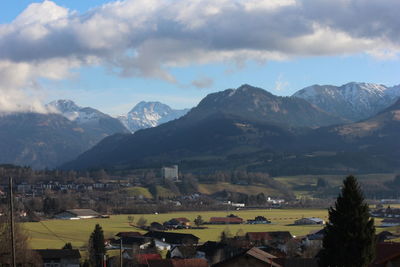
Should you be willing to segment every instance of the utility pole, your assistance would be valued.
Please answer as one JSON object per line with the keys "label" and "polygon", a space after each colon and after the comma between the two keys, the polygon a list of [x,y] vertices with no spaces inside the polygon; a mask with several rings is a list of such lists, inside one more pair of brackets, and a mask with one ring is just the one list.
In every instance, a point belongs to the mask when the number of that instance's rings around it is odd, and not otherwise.
{"label": "utility pole", "polygon": [[13,181],[11,175],[9,178],[9,198],[10,218],[10,226],[11,234],[10,232],[11,240],[11,245],[12,251],[11,249],[12,262],[11,266],[16,267],[16,263],[15,244],[15,240],[14,221],[14,217],[13,198],[13,187],[12,189]]}
{"label": "utility pole", "polygon": [[124,266],[123,265],[122,250],[123,241],[122,240],[122,235],[120,238],[120,267]]}

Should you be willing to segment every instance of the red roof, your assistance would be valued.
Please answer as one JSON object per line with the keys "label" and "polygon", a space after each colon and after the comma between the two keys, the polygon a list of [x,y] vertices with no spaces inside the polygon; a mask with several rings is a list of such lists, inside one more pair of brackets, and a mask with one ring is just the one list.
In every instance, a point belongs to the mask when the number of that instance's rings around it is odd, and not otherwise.
{"label": "red roof", "polygon": [[395,258],[400,257],[400,243],[392,242],[386,242],[382,243],[378,243],[376,247],[376,256],[374,262],[369,266],[387,266],[384,264]]}
{"label": "red roof", "polygon": [[242,223],[243,221],[243,219],[238,217],[211,217],[210,219],[210,223]]}
{"label": "red roof", "polygon": [[135,257],[138,263],[142,265],[147,265],[149,260],[162,260],[162,259],[161,255],[157,254],[136,254]]}

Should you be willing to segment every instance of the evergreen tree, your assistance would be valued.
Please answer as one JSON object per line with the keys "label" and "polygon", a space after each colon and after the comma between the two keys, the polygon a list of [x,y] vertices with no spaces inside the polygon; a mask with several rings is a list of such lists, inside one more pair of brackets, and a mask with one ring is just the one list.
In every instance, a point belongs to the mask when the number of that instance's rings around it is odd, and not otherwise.
{"label": "evergreen tree", "polygon": [[361,190],[356,178],[352,176],[348,176],[344,181],[344,185],[334,207],[329,208],[329,221],[325,227],[326,233],[323,240],[323,248],[320,254],[320,266],[341,267],[364,267],[369,265],[372,261],[374,257],[375,245],[375,231],[374,222],[369,213],[369,208],[365,201]]}
{"label": "evergreen tree", "polygon": [[89,242],[89,249],[88,247],[90,260],[92,266],[102,266],[102,264],[103,258],[105,254],[104,235],[102,228],[99,224],[96,224],[95,228],[90,237]]}

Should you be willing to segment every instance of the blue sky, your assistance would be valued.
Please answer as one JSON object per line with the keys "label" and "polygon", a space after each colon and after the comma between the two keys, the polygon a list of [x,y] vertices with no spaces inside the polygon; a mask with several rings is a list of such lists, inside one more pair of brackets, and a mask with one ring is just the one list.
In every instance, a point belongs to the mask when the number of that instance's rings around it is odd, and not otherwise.
{"label": "blue sky", "polygon": [[[339,1],[333,8],[326,0],[314,1],[276,0],[279,5],[258,6],[262,1],[190,1],[173,4],[167,0],[129,0],[102,6],[110,1],[91,0],[81,1],[56,1],[44,3],[36,1],[7,1],[0,1],[0,21],[6,32],[0,45],[4,52],[0,54],[0,73],[20,74],[0,86],[3,94],[9,95],[0,105],[19,100],[24,103],[24,96],[37,97],[43,102],[61,98],[72,99],[82,106],[91,106],[114,115],[125,113],[141,100],[157,100],[176,108],[193,107],[208,93],[230,88],[235,88],[245,83],[261,87],[277,95],[290,95],[301,88],[314,84],[327,84],[340,85],[353,81],[379,83],[391,86],[400,84],[400,70],[398,28],[389,12],[397,6],[399,1],[387,1],[381,6],[382,18],[377,18],[384,30],[368,30],[369,25],[360,26],[374,7],[359,10],[356,5],[352,6],[360,17],[354,21],[339,16],[330,18],[329,23],[312,11],[314,7],[324,15],[323,9],[349,10],[348,1]],[[297,11],[293,2],[300,3],[308,10]],[[282,16],[294,17],[293,22],[279,21]],[[245,22],[242,29],[237,30],[241,19]],[[51,13],[54,18],[44,20]],[[319,25],[310,27],[310,21]],[[235,15],[239,21],[230,20]],[[199,2],[204,10],[197,8]],[[40,3],[35,6],[28,6],[32,3]],[[239,2],[234,7],[231,2]],[[264,22],[265,27],[257,27]],[[248,22],[250,17],[255,23]],[[79,27],[88,27],[81,31]],[[269,15],[272,20],[265,20]],[[21,14],[20,19],[14,20]],[[144,12],[137,12],[139,8]]]}

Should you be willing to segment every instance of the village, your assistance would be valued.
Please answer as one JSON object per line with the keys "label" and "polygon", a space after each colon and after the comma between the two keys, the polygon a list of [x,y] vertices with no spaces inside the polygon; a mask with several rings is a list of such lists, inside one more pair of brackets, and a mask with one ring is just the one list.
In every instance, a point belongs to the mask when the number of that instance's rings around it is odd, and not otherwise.
{"label": "village", "polygon": [[[192,221],[184,217],[171,218],[163,223],[155,222],[144,222],[141,217],[135,223],[131,222],[130,225],[138,230],[114,233],[114,237],[104,239],[105,254],[103,258],[105,266],[138,266],[145,267],[168,266],[202,267],[215,266],[239,266],[244,262],[250,266],[300,267],[304,266],[317,267],[318,263],[316,256],[322,247],[322,243],[325,233],[324,227],[325,221],[318,217],[301,218],[293,221],[293,225],[319,225],[321,228],[302,236],[295,236],[289,231],[268,231],[254,232],[238,231],[235,235],[222,231],[217,241],[206,241],[200,242],[200,238],[189,230],[194,229],[201,229],[205,230],[212,225],[250,225],[254,224],[265,225],[273,224],[273,221],[260,215],[252,219],[245,220],[234,214],[230,214],[225,217],[211,217],[208,221],[203,220],[201,215]],[[369,265],[373,266],[389,266],[385,263],[397,261],[400,257],[399,253],[400,243],[389,242],[400,237],[400,233],[383,231],[376,235],[377,240],[375,261],[382,265]],[[36,250],[41,257],[45,266],[52,266],[51,264],[59,263],[63,266],[78,266],[82,260],[80,251],[71,247],[62,249],[40,249]],[[77,209],[65,211],[54,216],[56,220],[88,220],[101,217],[97,212],[89,209]]]}

